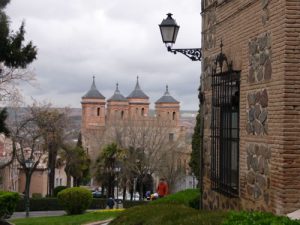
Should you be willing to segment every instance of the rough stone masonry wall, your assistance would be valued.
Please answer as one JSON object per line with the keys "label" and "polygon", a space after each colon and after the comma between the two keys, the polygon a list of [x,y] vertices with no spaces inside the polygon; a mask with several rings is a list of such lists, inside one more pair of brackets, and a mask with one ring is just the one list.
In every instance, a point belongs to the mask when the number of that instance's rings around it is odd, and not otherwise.
{"label": "rough stone masonry wall", "polygon": [[[202,47],[203,51],[202,72],[202,88],[205,93],[204,138],[204,207],[211,209],[219,208],[228,209],[238,209],[271,211],[278,214],[283,214],[294,210],[298,205],[299,200],[292,195],[292,187],[300,189],[299,176],[299,166],[295,168],[293,166],[297,165],[299,158],[292,161],[299,138],[291,127],[295,127],[292,123],[299,125],[298,113],[300,109],[299,102],[295,96],[300,94],[295,84],[288,90],[286,85],[292,83],[299,78],[299,68],[287,62],[287,54],[289,50],[290,60],[299,60],[288,44],[288,38],[294,39],[289,44],[296,45],[295,39],[299,37],[294,24],[290,29],[292,35],[288,35],[289,19],[293,23],[298,22],[299,8],[290,11],[289,8],[298,7],[300,2],[296,0],[203,0]],[[233,69],[241,71],[240,100],[240,174],[240,187],[239,198],[228,198],[216,192],[211,190],[210,176],[211,108],[211,73],[214,59],[220,51],[220,42],[222,38],[224,46],[223,51],[233,63]],[[290,129],[293,143],[286,136],[286,129]],[[290,180],[291,176],[286,173],[293,173],[294,180]],[[287,148],[288,144],[291,150],[288,154]],[[287,111],[294,108],[293,113]],[[291,190],[286,191],[290,184]],[[292,96],[289,101],[286,96]]]}

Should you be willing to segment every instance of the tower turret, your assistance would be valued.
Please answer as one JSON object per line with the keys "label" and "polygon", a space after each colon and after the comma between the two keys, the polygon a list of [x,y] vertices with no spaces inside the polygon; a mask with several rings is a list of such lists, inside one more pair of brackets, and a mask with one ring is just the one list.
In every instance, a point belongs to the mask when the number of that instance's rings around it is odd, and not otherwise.
{"label": "tower turret", "polygon": [[149,112],[149,98],[142,90],[139,84],[139,78],[137,75],[137,81],[134,89],[127,98],[129,102],[129,115],[131,118],[142,117],[147,117]]}
{"label": "tower turret", "polygon": [[129,104],[128,99],[123,96],[120,92],[118,82],[116,85],[116,89],[112,97],[108,99],[107,104],[107,117],[108,121],[123,120],[128,118],[129,108]]}
{"label": "tower turret", "polygon": [[172,121],[172,124],[174,121],[174,125],[178,125],[180,113],[180,102],[178,101],[170,95],[168,88],[168,85],[166,85],[166,90],[163,96],[156,101],[155,104],[156,116],[160,119],[168,120]]}
{"label": "tower turret", "polygon": [[95,84],[95,76],[93,76],[93,81],[90,89],[82,98],[81,105],[82,103],[82,128],[87,129],[91,128],[94,129],[105,126],[105,98],[98,90]]}

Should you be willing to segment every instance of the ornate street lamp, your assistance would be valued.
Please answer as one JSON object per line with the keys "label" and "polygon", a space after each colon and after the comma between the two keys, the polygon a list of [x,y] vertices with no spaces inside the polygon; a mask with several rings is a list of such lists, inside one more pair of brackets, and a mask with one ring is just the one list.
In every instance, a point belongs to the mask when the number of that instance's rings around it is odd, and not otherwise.
{"label": "ornate street lamp", "polygon": [[26,160],[24,162],[26,170],[29,170],[25,172],[26,176],[26,180],[25,195],[25,201],[26,217],[29,217],[30,206],[29,193],[31,177],[31,175],[30,175],[32,171],[31,171],[34,165],[34,161],[30,158]]}
{"label": "ornate street lamp", "polygon": [[164,42],[166,46],[168,51],[173,53],[175,54],[178,52],[182,53],[193,61],[200,61],[201,59],[201,48],[178,49],[172,49],[173,44],[175,44],[178,32],[180,27],[172,17],[172,13],[168,13],[166,19],[163,19],[162,23],[159,26],[162,38],[163,44]]}

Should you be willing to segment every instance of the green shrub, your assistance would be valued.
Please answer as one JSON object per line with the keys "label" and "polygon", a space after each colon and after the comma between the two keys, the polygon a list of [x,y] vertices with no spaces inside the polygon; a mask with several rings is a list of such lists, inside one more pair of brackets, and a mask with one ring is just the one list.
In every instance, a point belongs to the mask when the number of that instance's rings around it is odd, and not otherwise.
{"label": "green shrub", "polygon": [[[63,210],[62,204],[61,206],[57,198],[39,198],[35,199],[31,198],[30,201],[30,211],[46,211]],[[93,198],[91,203],[89,209],[105,209],[106,207],[106,199],[96,198],[98,199]],[[15,211],[20,212],[24,212],[25,210],[25,200],[23,199],[19,199],[17,206]]]}
{"label": "green shrub", "polygon": [[67,188],[67,186],[58,186],[54,188],[53,193],[54,197],[57,197],[58,193],[63,190]]}
{"label": "green shrub", "polygon": [[40,193],[32,193],[32,198],[36,198],[34,199],[38,198],[42,198],[42,194]]}
{"label": "green shrub", "polygon": [[105,209],[107,205],[107,200],[102,198],[93,198],[91,203],[89,207],[89,209]]}
{"label": "green shrub", "polygon": [[160,204],[149,204],[141,206],[134,207],[126,210],[121,213],[116,219],[111,222],[110,221],[110,225],[156,225],[220,225],[226,217],[226,213],[214,212],[201,212],[190,207],[181,204],[167,203],[162,203]]}
{"label": "green shrub", "polygon": [[[30,201],[30,211],[46,211],[59,210],[63,210],[63,208],[59,203],[57,198],[31,198]],[[18,203],[16,209],[17,212],[24,212],[25,210],[25,199],[23,198],[18,201]]]}
{"label": "green shrub", "polygon": [[123,208],[130,208],[136,206],[148,204],[148,202],[146,201],[132,201],[126,200],[124,201],[123,202]]}
{"label": "green shrub", "polygon": [[58,199],[60,203],[68,214],[81,214],[87,209],[88,209],[92,201],[92,193],[88,190],[84,188],[78,187],[74,187],[72,188],[68,188],[58,193]]}
{"label": "green shrub", "polygon": [[10,192],[0,191],[0,220],[2,220],[10,217],[13,213],[14,212],[19,199],[19,194],[14,192]]}
{"label": "green shrub", "polygon": [[200,192],[199,189],[186,189],[188,190],[181,191],[174,194],[169,195],[163,198],[158,199],[154,201],[151,201],[151,204],[170,203],[173,203],[182,204],[186,206],[193,207],[191,208],[199,209],[200,196]]}
{"label": "green shrub", "polygon": [[287,217],[280,216],[276,216],[271,213],[261,212],[232,212],[234,211],[230,212],[228,217],[222,225],[251,225],[255,224],[270,225],[299,225],[300,221],[296,221],[292,220]]}

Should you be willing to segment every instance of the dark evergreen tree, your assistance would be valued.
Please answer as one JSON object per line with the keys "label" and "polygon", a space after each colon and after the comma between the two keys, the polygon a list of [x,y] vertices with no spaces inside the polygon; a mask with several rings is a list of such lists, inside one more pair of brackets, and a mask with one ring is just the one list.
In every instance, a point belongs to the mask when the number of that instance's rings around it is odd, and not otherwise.
{"label": "dark evergreen tree", "polygon": [[[22,79],[22,75],[16,75],[9,71],[21,68],[21,69],[25,69],[32,61],[36,59],[37,51],[36,47],[30,42],[24,45],[24,34],[25,36],[24,21],[21,25],[18,32],[12,33],[9,27],[9,19],[4,10],[10,0],[0,0],[0,66],[3,64],[4,66],[0,67],[0,76],[1,78],[0,84],[0,88],[3,89],[2,84],[6,84],[17,79]],[[5,123],[7,116],[7,112],[5,108],[0,111],[0,133],[5,133],[3,134],[8,135],[9,131]],[[3,97],[0,92],[0,98],[2,101]],[[5,90],[3,91],[7,93],[9,91]]]}
{"label": "dark evergreen tree", "polygon": [[190,160],[189,165],[192,171],[199,181],[200,175],[200,157],[201,139],[201,118],[201,114],[199,109],[196,119],[196,124],[194,129],[194,133],[192,139],[192,151]]}
{"label": "dark evergreen tree", "polygon": [[1,110],[0,113],[0,133],[2,133],[6,135],[4,136],[9,136],[10,131],[9,130],[6,123],[5,122],[8,116],[7,109],[5,108]]}
{"label": "dark evergreen tree", "polygon": [[[194,128],[194,133],[192,137],[192,151],[190,160],[189,165],[192,171],[196,177],[199,182],[200,180],[200,159],[201,144],[201,139],[202,119],[202,114],[201,110],[202,110],[201,104],[199,104],[199,108],[198,113],[196,119],[196,124]],[[199,101],[200,99],[200,89],[199,87]]]}
{"label": "dark evergreen tree", "polygon": [[27,67],[27,65],[34,61],[36,59],[37,51],[36,47],[32,44],[31,40],[28,44],[24,44],[25,37],[24,39],[25,32],[24,25],[23,21],[18,31],[14,33],[11,32],[9,26],[9,19],[4,10],[6,6],[11,0],[0,0],[0,62],[4,63],[6,67],[15,69],[17,68],[21,68],[23,69]]}

